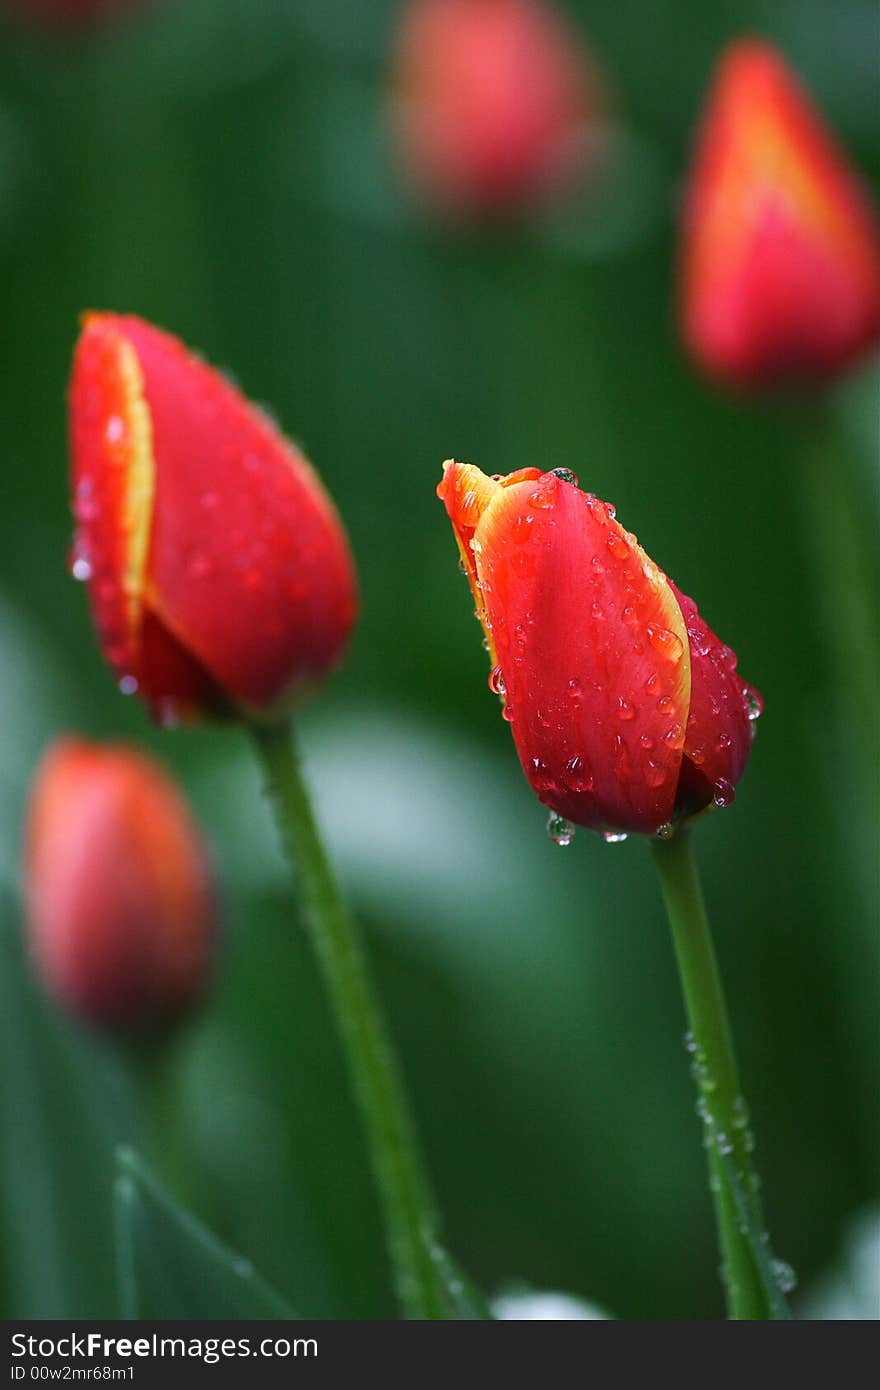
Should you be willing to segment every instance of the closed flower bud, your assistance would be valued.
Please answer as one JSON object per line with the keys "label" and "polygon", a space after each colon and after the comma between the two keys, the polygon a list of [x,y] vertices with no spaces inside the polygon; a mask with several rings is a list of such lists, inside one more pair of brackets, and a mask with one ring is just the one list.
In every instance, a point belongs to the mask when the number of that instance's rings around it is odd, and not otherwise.
{"label": "closed flower bud", "polygon": [[707,104],[685,202],[681,276],[681,319],[686,344],[699,366],[720,379],[744,387],[802,386],[826,382],[871,351],[880,337],[880,249],[877,226],[868,200],[825,126],[779,55],[768,44],[747,40],[732,45],[722,58]]}
{"label": "closed flower bud", "polygon": [[99,747],[74,739],[63,739],[52,746],[38,770],[31,794],[26,824],[25,877],[30,949],[34,963],[49,993],[82,1019],[110,1029],[135,1030],[173,1019],[192,1005],[203,988],[212,959],[215,913],[208,859],[198,827],[182,797],[166,773],[149,758],[123,747]]}
{"label": "closed flower bud", "polygon": [[264,412],[249,403],[233,385],[168,334],[133,316],[88,315],[76,350],[70,391],[73,503],[76,526],[72,565],[74,575],[87,581],[101,648],[125,690],[138,690],[162,719],[226,712],[275,713],[304,686],[321,679],[339,659],[356,615],[356,581],[347,540],[337,513],[313,469]]}
{"label": "closed flower bud", "polygon": [[667,834],[672,824],[713,804],[728,805],[747,761],[754,717],[761,711],[760,697],[736,673],[736,655],[709,631],[692,600],[681,593],[615,519],[613,507],[579,490],[574,474],[526,469],[503,478],[489,478],[473,466],[448,462],[438,492],[449,514],[490,652],[490,686],[501,698],[525,775],[540,801],[562,820],[617,836],[628,833]]}
{"label": "closed flower bud", "polygon": [[588,171],[591,158],[589,133],[601,103],[598,81],[585,52],[558,12],[543,0],[412,0],[404,16],[395,58],[393,120],[403,169],[430,202],[454,214],[478,217],[507,214],[529,208],[572,186]]}

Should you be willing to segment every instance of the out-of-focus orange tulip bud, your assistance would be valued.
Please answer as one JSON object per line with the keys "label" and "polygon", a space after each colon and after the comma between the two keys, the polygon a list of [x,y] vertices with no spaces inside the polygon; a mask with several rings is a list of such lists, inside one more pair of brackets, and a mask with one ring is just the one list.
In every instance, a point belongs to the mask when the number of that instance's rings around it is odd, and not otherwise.
{"label": "out-of-focus orange tulip bud", "polygon": [[681,316],[684,339],[697,364],[719,379],[745,387],[802,386],[829,380],[869,352],[880,340],[880,247],[876,222],[863,190],[813,107],[778,53],[766,43],[741,40],[724,53],[707,102],[685,204],[681,272]]}
{"label": "out-of-focus orange tulip bud", "polygon": [[709,630],[693,602],[674,585],[616,519],[613,506],[581,491],[569,470],[524,469],[505,477],[488,477],[473,466],[448,461],[438,493],[449,515],[493,663],[489,681],[509,722],[524,774],[541,802],[552,811],[551,832],[560,844],[569,842],[573,825],[583,825],[619,840],[631,832],[667,836],[678,822],[712,805],[729,805],[747,760],[761,697],[736,672],[736,655]]}
{"label": "out-of-focus orange tulip bud", "polygon": [[31,955],[48,992],[78,1016],[98,1026],[128,1031],[160,1024],[184,1013],[201,993],[211,966],[215,933],[215,902],[207,853],[191,812],[170,777],[150,758],[124,747],[99,747],[68,737],[51,746],[35,777],[26,818],[25,885]]}
{"label": "out-of-focus orange tulip bud", "polygon": [[74,576],[88,581],[92,609],[103,653],[126,691],[139,691],[162,720],[231,711],[271,715],[285,707],[303,687],[320,680],[339,660],[357,612],[356,579],[346,536],[333,504],[306,458],[220,373],[211,369],[176,339],[134,316],[88,314],[76,350],[70,392],[73,504],[76,527],[72,565]]}
{"label": "out-of-focus orange tulip bud", "polygon": [[431,203],[454,214],[477,217],[510,214],[531,207],[573,186],[589,171],[592,154],[590,132],[603,105],[598,76],[582,44],[553,5],[542,0],[410,0],[397,40],[393,79],[393,126],[401,162],[408,176]]}

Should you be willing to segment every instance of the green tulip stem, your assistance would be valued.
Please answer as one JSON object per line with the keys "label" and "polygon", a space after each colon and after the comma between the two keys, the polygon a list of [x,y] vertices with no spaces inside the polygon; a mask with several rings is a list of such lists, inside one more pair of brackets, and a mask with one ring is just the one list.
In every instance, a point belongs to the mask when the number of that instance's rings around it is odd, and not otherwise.
{"label": "green tulip stem", "polygon": [[688,1045],[699,1095],[698,1110],[702,1119],[721,1250],[729,1318],[736,1319],[766,1319],[774,1316],[756,1252],[755,1237],[765,1243],[757,1192],[758,1184],[753,1167],[747,1113],[741,1092],[726,1007],[689,829],[680,829],[671,839],[651,841],[671,930],[689,1024]]}
{"label": "green tulip stem", "polygon": [[356,1099],[359,1105],[380,1198],[395,1284],[402,1308],[410,1319],[436,1319],[448,1316],[445,1296],[435,1256],[435,1219],[400,1074],[369,975],[358,931],[347,909],[319,833],[288,726],[253,726],[252,730],[282,842],[299,887],[305,924],[313,945],[335,1016]]}

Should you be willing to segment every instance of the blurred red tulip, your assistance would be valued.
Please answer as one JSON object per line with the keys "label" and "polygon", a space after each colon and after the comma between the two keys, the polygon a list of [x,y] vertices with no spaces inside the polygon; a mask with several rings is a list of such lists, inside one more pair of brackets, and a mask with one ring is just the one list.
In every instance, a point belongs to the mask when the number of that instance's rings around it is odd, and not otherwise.
{"label": "blurred red tulip", "polygon": [[247,713],[276,711],[304,685],[322,678],[339,659],[356,615],[356,582],[347,539],[337,514],[312,467],[263,412],[246,401],[234,386],[169,335],[132,316],[90,314],[76,349],[70,394],[75,530],[72,568],[75,577],[88,580],[92,608],[103,651],[125,690],[138,690],[162,719],[213,713],[232,706]]}
{"label": "blurred red tulip", "polygon": [[748,758],[754,717],[761,711],[760,697],[736,674],[736,656],[709,631],[692,601],[676,588],[615,519],[613,507],[578,489],[573,474],[526,469],[503,478],[489,478],[474,466],[448,462],[438,492],[449,514],[493,662],[489,685],[502,699],[523,769],[539,800],[564,820],[618,837],[626,833],[667,834],[670,824],[709,805],[728,805]]}
{"label": "blurred red tulip", "polygon": [[695,360],[709,373],[738,385],[760,387],[823,383],[869,352],[880,338],[880,249],[877,226],[866,196],[795,78],[772,47],[759,41],[734,43],[723,56],[708,100],[685,204],[682,261],[681,312],[684,337]]}
{"label": "blurred red tulip", "polygon": [[105,1027],[134,1028],[156,1023],[184,1012],[202,991],[213,953],[215,908],[206,852],[190,811],[169,776],[149,758],[123,747],[97,747],[75,739],[62,739],[50,749],[38,771],[32,788],[27,819],[25,876],[31,954],[48,991],[78,1016]]}
{"label": "blurred red tulip", "polygon": [[602,103],[597,76],[582,44],[554,8],[542,0],[411,0],[397,40],[394,70],[394,127],[403,168],[430,201],[454,213],[479,216],[516,212],[570,187],[588,171],[591,157],[589,134]]}

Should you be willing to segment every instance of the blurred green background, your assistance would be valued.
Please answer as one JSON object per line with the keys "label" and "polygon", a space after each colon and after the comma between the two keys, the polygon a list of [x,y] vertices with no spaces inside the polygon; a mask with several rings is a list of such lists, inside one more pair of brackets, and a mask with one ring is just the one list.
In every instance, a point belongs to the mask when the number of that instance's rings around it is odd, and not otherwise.
{"label": "blurred green background", "polygon": [[[385,117],[388,46],[402,6],[389,0],[147,0],[126,19],[92,35],[0,26],[0,412],[3,434],[0,528],[0,1205],[2,1313],[12,1317],[107,1317],[116,1315],[110,1210],[113,1144],[124,1138],[151,1149],[170,1188],[309,1316],[391,1317],[393,1305],[366,1159],[332,1030],[242,734],[228,730],[155,731],[139,702],[122,698],[98,655],[82,592],[69,580],[64,390],[79,311],[88,306],[136,311],[173,330],[267,403],[317,464],[346,518],[362,577],[363,617],[346,664],[301,722],[308,769],[332,850],[362,920],[456,1256],[489,1291],[521,1281],[594,1299],[619,1318],[720,1317],[718,1261],[670,942],[645,845],[607,846],[583,831],[566,851],[551,845],[499,714],[447,522],[434,494],[442,459],[455,454],[491,471],[569,466],[617,511],[736,651],[767,705],[736,805],[702,825],[698,844],[755,1130],[773,1243],[809,1292],[877,1195],[875,771],[835,637],[838,606],[858,579],[850,550],[831,553],[837,581],[827,585],[811,528],[841,497],[874,536],[877,374],[868,369],[836,390],[823,412],[729,399],[700,380],[682,357],[672,319],[675,213],[696,111],[719,46],[746,30],[772,37],[800,70],[867,179],[880,173],[876,99],[876,9],[862,2],[569,3],[616,93],[618,165],[587,201],[518,230],[475,233],[438,226],[398,185],[388,156]],[[54,734],[71,729],[149,745],[179,773],[203,817],[222,884],[226,942],[213,994],[174,1052],[159,1139],[133,1072],[110,1044],[86,1035],[45,1003],[22,962],[17,897],[20,811],[35,761]]]}

